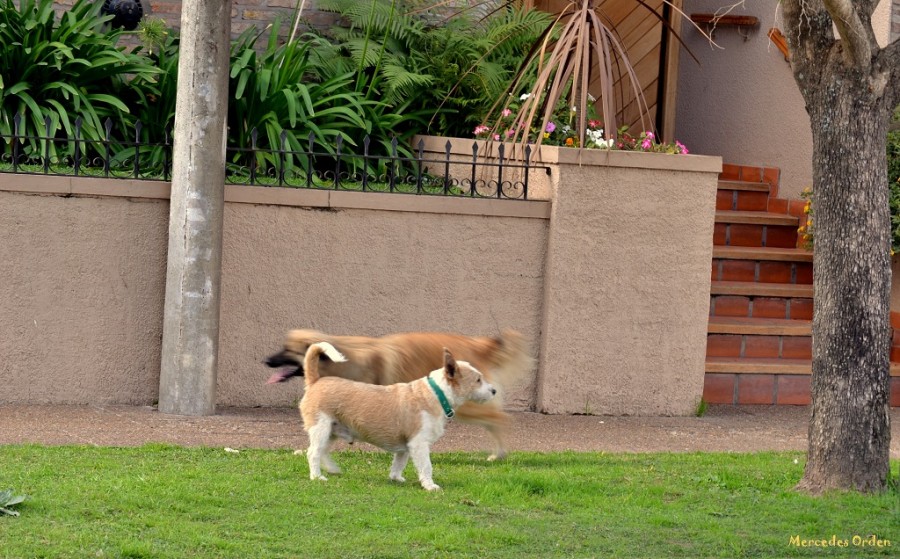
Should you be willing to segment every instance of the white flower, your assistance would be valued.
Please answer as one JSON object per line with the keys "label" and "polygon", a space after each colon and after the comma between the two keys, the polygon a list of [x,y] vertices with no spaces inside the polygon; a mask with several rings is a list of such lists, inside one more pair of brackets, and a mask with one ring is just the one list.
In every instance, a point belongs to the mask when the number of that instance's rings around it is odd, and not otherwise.
{"label": "white flower", "polygon": [[588,141],[593,144],[600,148],[608,149],[613,147],[615,145],[615,141],[612,139],[607,140],[603,138],[603,132],[602,128],[597,130],[587,130],[586,133]]}
{"label": "white flower", "polygon": [[590,94],[587,94],[587,98],[589,102],[593,103],[597,100]]}
{"label": "white flower", "polygon": [[531,97],[531,93],[525,93],[521,95],[519,99],[520,101],[524,101]]}

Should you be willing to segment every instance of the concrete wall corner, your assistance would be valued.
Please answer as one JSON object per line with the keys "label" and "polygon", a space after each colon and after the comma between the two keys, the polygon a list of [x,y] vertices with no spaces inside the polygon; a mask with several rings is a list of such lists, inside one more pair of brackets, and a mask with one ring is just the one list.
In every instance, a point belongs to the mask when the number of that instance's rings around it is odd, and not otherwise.
{"label": "concrete wall corner", "polygon": [[695,412],[703,387],[717,175],[721,168],[721,158],[599,151],[577,164],[559,163],[559,180],[554,189],[548,241],[542,323],[542,341],[536,403],[538,411],[554,414],[575,413],[606,415],[687,415]]}

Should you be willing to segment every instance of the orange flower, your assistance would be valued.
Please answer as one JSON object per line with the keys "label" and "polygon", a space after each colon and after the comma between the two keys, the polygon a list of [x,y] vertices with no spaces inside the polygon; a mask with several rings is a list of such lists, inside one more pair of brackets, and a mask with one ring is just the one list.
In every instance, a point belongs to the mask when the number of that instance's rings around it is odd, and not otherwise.
{"label": "orange flower", "polygon": [[567,138],[565,142],[566,146],[570,146],[570,147],[574,145],[574,141],[573,138]]}

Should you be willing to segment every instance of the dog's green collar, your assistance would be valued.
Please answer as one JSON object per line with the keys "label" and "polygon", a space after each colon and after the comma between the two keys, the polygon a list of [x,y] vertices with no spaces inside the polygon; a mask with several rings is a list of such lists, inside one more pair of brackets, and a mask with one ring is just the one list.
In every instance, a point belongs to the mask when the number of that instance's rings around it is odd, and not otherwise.
{"label": "dog's green collar", "polygon": [[455,412],[451,406],[445,394],[434,380],[429,375],[427,378],[428,383],[436,395],[447,418],[454,418]]}

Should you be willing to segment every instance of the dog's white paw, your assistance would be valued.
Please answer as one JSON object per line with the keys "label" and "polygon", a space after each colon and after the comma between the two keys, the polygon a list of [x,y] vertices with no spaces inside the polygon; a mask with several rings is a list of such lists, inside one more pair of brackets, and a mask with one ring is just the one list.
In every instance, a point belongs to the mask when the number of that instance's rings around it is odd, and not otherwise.
{"label": "dog's white paw", "polygon": [[310,478],[310,479],[314,481],[328,481],[327,477],[321,474],[316,475],[312,474],[311,473]]}
{"label": "dog's white paw", "polygon": [[441,487],[433,482],[429,481],[423,481],[422,484],[423,488],[427,490],[428,491],[440,491]]}
{"label": "dog's white paw", "polygon": [[390,478],[393,481],[400,483],[405,483],[406,479],[401,475],[391,475]]}
{"label": "dog's white paw", "polygon": [[498,452],[490,455],[487,459],[490,462],[502,460],[506,457],[506,453],[505,451],[503,452]]}

